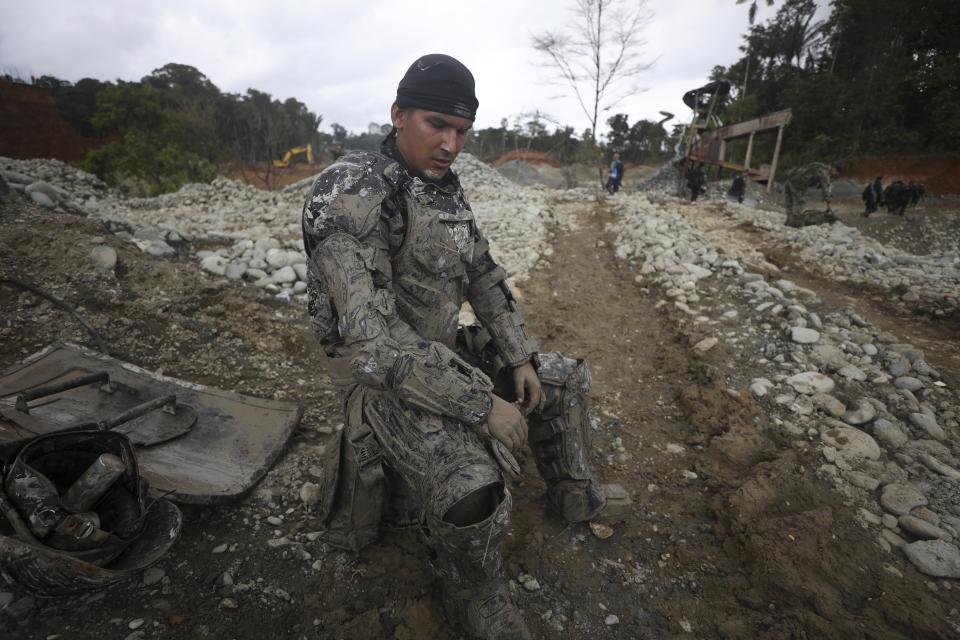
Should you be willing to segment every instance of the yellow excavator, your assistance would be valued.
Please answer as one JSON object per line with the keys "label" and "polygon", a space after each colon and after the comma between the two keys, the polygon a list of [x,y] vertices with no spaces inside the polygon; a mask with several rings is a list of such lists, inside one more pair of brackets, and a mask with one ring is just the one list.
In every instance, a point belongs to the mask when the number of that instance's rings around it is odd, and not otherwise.
{"label": "yellow excavator", "polygon": [[313,165],[314,163],[314,158],[312,144],[308,144],[306,145],[292,148],[285,152],[284,157],[280,160],[273,160],[272,163],[275,168],[287,168],[289,165],[292,158],[297,155],[302,154],[306,154],[308,164]]}

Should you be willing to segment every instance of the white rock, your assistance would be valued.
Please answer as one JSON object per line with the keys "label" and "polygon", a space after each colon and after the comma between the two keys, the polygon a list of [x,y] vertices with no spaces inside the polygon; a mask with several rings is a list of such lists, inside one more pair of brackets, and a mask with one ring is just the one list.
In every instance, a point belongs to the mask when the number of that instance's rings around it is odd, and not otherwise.
{"label": "white rock", "polygon": [[876,460],[880,458],[881,452],[880,447],[871,436],[855,428],[837,426],[824,431],[821,435],[823,442],[836,449],[838,457],[851,461],[857,458]]}
{"label": "white rock", "polygon": [[103,271],[108,271],[113,270],[117,262],[117,253],[113,248],[107,245],[96,245],[91,251],[90,258],[96,268]]}
{"label": "white rock", "polygon": [[294,283],[297,279],[297,275],[293,268],[289,266],[284,266],[273,273],[272,280],[276,283]]}
{"label": "white rock", "polygon": [[693,346],[694,351],[701,354],[705,353],[714,347],[719,341],[716,337],[709,337],[700,341]]}
{"label": "white rock", "polygon": [[217,255],[204,258],[201,262],[201,268],[206,271],[215,275],[221,276],[225,275],[226,267],[226,261],[222,256]]}
{"label": "white rock", "polygon": [[826,375],[813,371],[809,371],[796,374],[788,378],[786,382],[796,391],[803,394],[811,395],[815,393],[829,393],[834,390],[835,385],[834,381]]}
{"label": "white rock", "polygon": [[812,344],[817,343],[820,339],[820,334],[817,330],[801,327],[792,327],[790,331],[790,336],[793,342],[800,344]]}

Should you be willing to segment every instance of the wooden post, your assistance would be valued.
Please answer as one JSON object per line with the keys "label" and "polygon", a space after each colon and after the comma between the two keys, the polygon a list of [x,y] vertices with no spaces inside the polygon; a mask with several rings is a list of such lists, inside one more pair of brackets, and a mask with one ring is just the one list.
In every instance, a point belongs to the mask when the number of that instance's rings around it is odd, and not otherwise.
{"label": "wooden post", "polygon": [[751,163],[752,155],[752,151],[755,133],[756,132],[751,132],[749,136],[744,165],[745,165],[745,171],[749,172]]}
{"label": "wooden post", "polygon": [[778,162],[779,155],[781,148],[784,126],[779,126],[778,131],[777,138],[773,155],[769,177],[766,191],[770,193],[773,185]]}

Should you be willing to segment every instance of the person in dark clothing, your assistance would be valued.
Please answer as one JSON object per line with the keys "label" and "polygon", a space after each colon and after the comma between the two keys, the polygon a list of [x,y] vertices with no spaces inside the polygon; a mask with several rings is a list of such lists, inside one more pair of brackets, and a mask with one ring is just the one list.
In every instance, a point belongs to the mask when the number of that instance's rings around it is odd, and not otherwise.
{"label": "person in dark clothing", "polygon": [[733,181],[730,188],[729,195],[736,198],[738,203],[743,203],[746,191],[747,175],[744,171],[736,176]]}
{"label": "person in dark clothing", "polygon": [[919,202],[923,200],[925,194],[925,190],[922,184],[910,181],[907,187],[907,192],[909,199],[909,206],[916,207]]}
{"label": "person in dark clothing", "polygon": [[874,194],[874,198],[877,206],[879,207],[883,207],[885,203],[883,197],[884,189],[882,183],[882,176],[877,176],[874,181],[872,186]]}
{"label": "person in dark clothing", "polygon": [[862,194],[862,199],[865,205],[865,209],[863,214],[865,218],[871,213],[876,212],[878,209],[873,185],[868,183]]}
{"label": "person in dark clothing", "polygon": [[692,166],[688,169],[687,180],[687,185],[691,192],[691,201],[696,201],[700,194],[705,191],[705,183],[706,181],[703,163],[698,163],[695,168]]}
{"label": "person in dark clothing", "polygon": [[910,195],[906,186],[902,181],[898,180],[889,185],[884,191],[883,198],[889,214],[904,216],[906,208],[910,201]]}
{"label": "person in dark clothing", "polygon": [[614,152],[610,167],[610,171],[608,180],[606,184],[606,188],[609,193],[612,194],[616,193],[619,189],[622,182],[624,171],[624,163],[620,160],[620,156],[619,152]]}

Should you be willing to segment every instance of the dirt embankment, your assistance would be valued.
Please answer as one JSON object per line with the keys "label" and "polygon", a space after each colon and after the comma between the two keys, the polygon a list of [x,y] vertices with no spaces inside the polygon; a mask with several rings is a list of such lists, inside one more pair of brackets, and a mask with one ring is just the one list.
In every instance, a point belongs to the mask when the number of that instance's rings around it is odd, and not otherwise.
{"label": "dirt embankment", "polygon": [[105,141],[80,136],[69,123],[62,118],[49,90],[41,87],[0,81],[0,155],[19,159],[50,158],[70,162],[83,160],[88,152],[103,145]]}
{"label": "dirt embankment", "polygon": [[844,161],[842,169],[842,178],[856,180],[865,184],[874,180],[876,176],[881,176],[885,185],[897,180],[907,183],[911,181],[922,183],[929,193],[939,195],[960,194],[960,155],[952,154],[942,155],[899,155],[871,156],[852,158]]}

